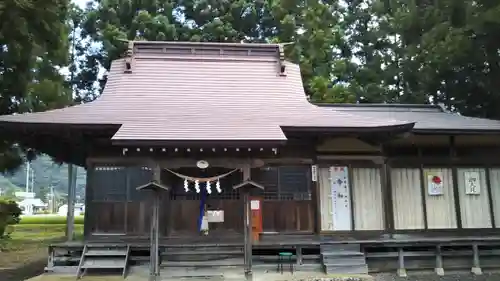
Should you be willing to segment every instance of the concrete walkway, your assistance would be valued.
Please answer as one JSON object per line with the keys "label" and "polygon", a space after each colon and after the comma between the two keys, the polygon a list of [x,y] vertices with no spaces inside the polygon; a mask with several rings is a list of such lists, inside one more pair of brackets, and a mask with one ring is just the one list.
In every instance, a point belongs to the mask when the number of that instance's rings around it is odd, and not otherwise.
{"label": "concrete walkway", "polygon": [[[372,276],[366,276],[354,275],[350,276],[346,275],[328,276],[323,274],[299,273],[301,272],[292,274],[286,273],[282,274],[276,273],[255,273],[253,277],[253,281],[333,281],[364,281],[373,280]],[[174,278],[166,276],[161,276],[160,281],[186,281],[190,280],[219,281],[244,281],[245,279],[240,276],[231,276],[203,278]],[[75,276],[48,274],[44,274],[27,280],[25,281],[75,281]],[[85,276],[79,280],[86,281],[123,281],[123,277],[111,276]],[[124,280],[129,281],[146,281],[148,280],[147,276],[142,276],[138,274],[131,274]]]}

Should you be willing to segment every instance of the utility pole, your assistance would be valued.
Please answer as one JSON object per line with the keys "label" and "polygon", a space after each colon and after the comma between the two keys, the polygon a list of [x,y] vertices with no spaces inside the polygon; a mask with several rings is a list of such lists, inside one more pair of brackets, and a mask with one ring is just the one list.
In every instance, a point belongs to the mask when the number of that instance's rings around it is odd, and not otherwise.
{"label": "utility pole", "polygon": [[29,191],[30,175],[30,163],[31,162],[27,161],[26,168],[26,181],[25,192],[28,193]]}
{"label": "utility pole", "polygon": [[34,189],[34,181],[35,175],[34,170],[33,168],[29,169],[31,170],[31,192],[35,192]]}

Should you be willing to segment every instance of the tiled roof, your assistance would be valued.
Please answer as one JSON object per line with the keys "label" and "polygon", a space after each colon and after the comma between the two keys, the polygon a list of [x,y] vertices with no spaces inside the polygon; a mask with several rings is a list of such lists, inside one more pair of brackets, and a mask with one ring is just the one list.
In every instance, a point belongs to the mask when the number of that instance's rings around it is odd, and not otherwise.
{"label": "tiled roof", "polygon": [[[280,46],[272,44],[177,43],[171,42],[135,42],[131,56],[113,62],[103,94],[96,100],[86,104],[45,112],[4,116],[0,116],[0,125],[7,123],[100,124],[115,124],[121,126],[114,136],[113,140],[272,140],[280,141],[286,140],[283,128],[296,128],[313,127],[345,129],[360,128],[411,128],[413,124],[405,120],[382,116],[378,118],[344,110],[339,111],[313,105],[306,99],[298,65],[280,60]],[[280,75],[280,64],[285,66],[285,75]],[[127,61],[131,65],[130,73],[125,72]]]}
{"label": "tiled roof", "polygon": [[473,132],[484,131],[500,131],[500,121],[488,119],[463,116],[456,113],[452,113],[445,110],[440,105],[415,105],[393,104],[322,104],[326,108],[330,108],[332,111],[348,113],[370,118],[387,118],[415,123],[413,131],[469,131]]}

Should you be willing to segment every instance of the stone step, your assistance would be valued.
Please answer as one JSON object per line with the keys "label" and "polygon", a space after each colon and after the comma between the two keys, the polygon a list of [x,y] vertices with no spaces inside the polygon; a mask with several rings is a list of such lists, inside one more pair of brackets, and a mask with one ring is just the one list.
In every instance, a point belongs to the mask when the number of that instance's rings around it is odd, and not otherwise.
{"label": "stone step", "polygon": [[189,281],[202,280],[219,281],[226,281],[233,280],[238,281],[245,280],[244,272],[243,267],[234,268],[218,267],[212,268],[168,268],[168,274],[164,274],[160,277],[162,281],[178,281],[182,280]]}
{"label": "stone step", "polygon": [[338,257],[332,258],[327,258],[322,260],[322,263],[326,265],[345,265],[343,264],[350,265],[354,265],[359,264],[357,265],[362,265],[366,264],[366,260],[364,256],[355,256],[357,257],[341,258],[336,258]]}
{"label": "stone step", "polygon": [[365,263],[365,265],[326,265],[324,266],[326,274],[368,274],[368,267]]}
{"label": "stone step", "polygon": [[361,248],[360,244],[321,244],[320,246],[321,252],[329,252],[342,251],[361,252]]}

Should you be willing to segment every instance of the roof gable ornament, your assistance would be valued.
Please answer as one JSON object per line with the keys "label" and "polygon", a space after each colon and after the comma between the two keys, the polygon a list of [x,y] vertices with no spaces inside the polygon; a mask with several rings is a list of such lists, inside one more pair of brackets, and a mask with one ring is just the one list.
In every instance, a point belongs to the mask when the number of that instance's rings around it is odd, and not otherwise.
{"label": "roof gable ornament", "polygon": [[132,73],[133,60],[134,50],[134,41],[128,41],[128,47],[126,52],[125,63],[125,68],[124,73]]}
{"label": "roof gable ornament", "polygon": [[282,76],[286,76],[286,72],[285,57],[284,48],[284,44],[280,44],[278,45],[279,55],[279,75]]}

